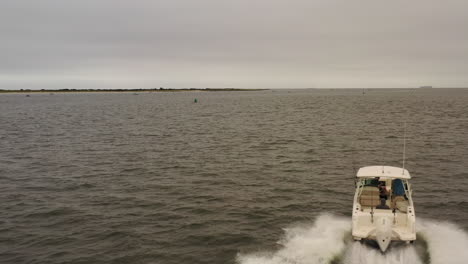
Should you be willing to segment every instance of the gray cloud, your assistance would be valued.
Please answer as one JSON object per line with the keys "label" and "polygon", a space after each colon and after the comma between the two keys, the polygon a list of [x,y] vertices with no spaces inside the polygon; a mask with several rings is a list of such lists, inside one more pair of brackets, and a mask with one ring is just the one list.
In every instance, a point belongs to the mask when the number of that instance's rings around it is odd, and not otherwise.
{"label": "gray cloud", "polygon": [[232,1],[210,0],[132,1],[112,0],[60,1],[23,1],[8,0],[0,2],[0,88],[66,88],[205,87],[406,87],[423,85],[448,86],[468,86],[468,36],[466,32],[468,3],[464,1],[413,0],[377,1],[364,0],[350,1],[326,0],[307,1],[243,0]]}

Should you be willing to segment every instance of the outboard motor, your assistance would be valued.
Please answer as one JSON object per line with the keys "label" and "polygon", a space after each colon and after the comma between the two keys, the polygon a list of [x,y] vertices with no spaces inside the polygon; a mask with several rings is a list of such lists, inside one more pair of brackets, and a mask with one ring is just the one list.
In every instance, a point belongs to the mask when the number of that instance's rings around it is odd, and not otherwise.
{"label": "outboard motor", "polygon": [[378,218],[375,224],[376,226],[376,240],[382,252],[385,252],[389,245],[391,241],[392,233],[392,219],[389,217],[382,217]]}

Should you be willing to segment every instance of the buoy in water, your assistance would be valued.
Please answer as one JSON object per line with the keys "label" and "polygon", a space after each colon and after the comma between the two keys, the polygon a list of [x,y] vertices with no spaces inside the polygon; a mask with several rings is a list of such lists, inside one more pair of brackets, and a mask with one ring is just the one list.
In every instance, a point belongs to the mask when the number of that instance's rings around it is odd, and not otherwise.
{"label": "buoy in water", "polygon": [[194,103],[198,103],[198,101],[196,97],[194,100]]}

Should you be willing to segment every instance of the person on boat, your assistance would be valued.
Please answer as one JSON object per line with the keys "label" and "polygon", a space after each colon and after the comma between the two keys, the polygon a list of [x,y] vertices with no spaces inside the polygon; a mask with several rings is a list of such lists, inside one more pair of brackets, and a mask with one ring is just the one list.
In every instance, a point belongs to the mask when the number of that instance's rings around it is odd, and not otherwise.
{"label": "person on boat", "polygon": [[379,206],[378,204],[376,207],[376,209],[390,209],[390,207],[386,205],[386,200],[385,198],[381,198],[380,201],[381,202]]}
{"label": "person on boat", "polygon": [[388,192],[384,183],[382,182],[380,182],[378,186],[379,190],[379,195],[380,199],[384,199],[387,200],[388,198]]}
{"label": "person on boat", "polygon": [[396,196],[404,196],[405,194],[405,188],[403,183],[401,179],[396,179],[394,180],[393,181],[393,195]]}
{"label": "person on boat", "polygon": [[393,186],[392,207],[395,208],[398,201],[404,201],[406,200],[405,195],[405,188],[403,183],[401,179],[397,179],[393,180]]}

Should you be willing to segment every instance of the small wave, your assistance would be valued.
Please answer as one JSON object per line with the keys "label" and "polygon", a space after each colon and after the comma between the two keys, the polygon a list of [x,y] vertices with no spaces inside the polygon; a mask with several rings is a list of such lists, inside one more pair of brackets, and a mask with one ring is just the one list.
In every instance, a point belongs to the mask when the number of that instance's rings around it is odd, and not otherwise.
{"label": "small wave", "polygon": [[40,210],[42,209],[37,210],[40,212],[34,212],[27,215],[25,216],[28,218],[38,219],[45,218],[52,218],[60,216],[68,215],[72,215],[81,212],[77,210],[69,207],[60,207],[58,208],[47,208]]}
{"label": "small wave", "polygon": [[317,149],[313,148],[309,149],[304,152],[307,154],[313,154],[317,153]]}
{"label": "small wave", "polygon": [[78,184],[73,184],[69,186],[64,187],[64,189],[62,190],[69,191],[81,189],[88,189],[93,188],[96,186],[90,183],[80,183]]}
{"label": "small wave", "polygon": [[419,218],[417,227],[418,239],[415,244],[393,243],[386,253],[382,254],[377,247],[362,243],[353,241],[350,234],[351,228],[351,222],[349,218],[338,217],[326,214],[322,214],[318,217],[313,225],[294,227],[285,229],[284,237],[277,243],[282,246],[279,250],[272,252],[259,252],[237,255],[237,263],[242,264],[380,264],[458,264],[467,263],[468,255],[468,234],[462,229],[453,224],[445,222],[438,222]]}

